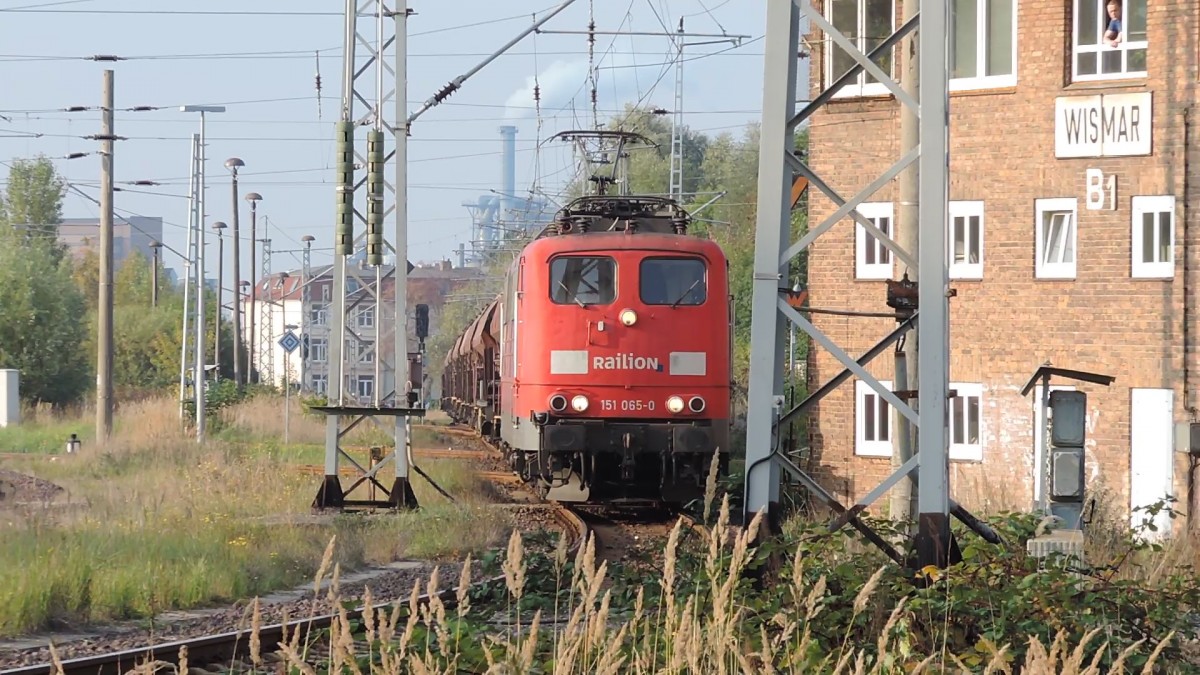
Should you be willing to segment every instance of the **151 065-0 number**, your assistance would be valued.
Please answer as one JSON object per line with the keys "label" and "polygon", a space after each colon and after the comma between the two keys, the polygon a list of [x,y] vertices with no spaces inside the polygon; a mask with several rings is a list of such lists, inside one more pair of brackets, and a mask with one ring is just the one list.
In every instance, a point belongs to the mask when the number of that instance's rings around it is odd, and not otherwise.
{"label": "151 065-0 number", "polygon": [[629,400],[601,399],[599,402],[601,411],[639,412],[642,411],[654,411],[656,406],[655,401],[651,400]]}

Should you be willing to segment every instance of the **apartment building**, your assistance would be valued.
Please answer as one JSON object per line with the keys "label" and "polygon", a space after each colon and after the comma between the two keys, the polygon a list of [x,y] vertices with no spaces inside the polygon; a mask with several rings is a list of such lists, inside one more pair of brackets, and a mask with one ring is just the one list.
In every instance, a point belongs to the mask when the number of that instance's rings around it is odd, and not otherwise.
{"label": "apartment building", "polygon": [[[1200,205],[1200,147],[1197,143],[1197,86],[1200,79],[1200,3],[1191,0],[952,0],[949,245],[951,328],[951,477],[957,499],[979,508],[1028,508],[1042,488],[1033,468],[1040,457],[1040,387],[1024,397],[1020,390],[1043,363],[1116,377],[1112,386],[1062,382],[1088,395],[1086,475],[1093,489],[1103,485],[1125,509],[1145,505],[1171,494],[1186,513],[1196,465],[1176,433],[1196,418],[1197,349],[1195,215]],[[899,158],[900,104],[869,74],[862,75],[811,118],[809,161],[814,170],[846,198],[860,190]],[[860,498],[891,471],[895,412],[863,382],[846,382],[810,416],[811,468],[829,488],[849,498]],[[885,279],[899,279],[906,270],[863,227],[846,218],[816,241],[809,255],[810,303],[814,307],[887,312]],[[902,24],[901,3],[888,0],[823,0],[823,15],[867,52]],[[851,354],[862,354],[896,326],[893,320],[813,314],[813,323]],[[817,31],[807,34],[813,57],[811,85],[814,96],[851,68],[851,57]],[[859,207],[859,212],[889,234],[896,233],[898,186],[894,180]],[[843,368],[830,354],[814,346],[809,361],[809,387],[818,386]],[[809,222],[820,222],[837,207],[814,191]],[[892,360],[886,355],[868,366],[871,374],[892,386]],[[902,51],[897,48],[876,63],[898,77]],[[1111,33],[1113,13],[1120,17],[1120,33]]]}
{"label": "apartment building", "polygon": [[[252,326],[254,335],[254,362],[264,382],[283,383],[286,351],[278,342],[289,324],[296,335],[308,337],[308,349],[300,348],[286,357],[288,380],[308,392],[324,394],[328,388],[332,299],[332,265],[311,268],[306,302],[303,270],[294,270],[257,280],[253,313],[247,298],[242,300],[244,316],[244,339],[249,340]],[[385,397],[395,389],[394,379],[384,368],[376,369],[376,360],[382,357],[384,364],[393,364],[394,342],[395,280],[388,265],[381,269],[382,280],[379,307],[375,302],[373,292],[367,287],[374,283],[374,270],[352,257],[351,262],[358,275],[347,274],[347,305],[351,307],[343,353],[356,355],[354,359],[346,359],[343,371],[345,391],[351,400],[364,404],[373,401],[376,386],[381,385],[380,394]],[[464,285],[480,276],[478,268],[453,267],[449,261],[414,266],[407,279],[407,326],[410,357],[417,358],[419,342],[416,335],[415,307],[420,303],[429,306],[429,331],[432,336],[438,330],[444,306]],[[427,389],[438,383],[426,382]]]}

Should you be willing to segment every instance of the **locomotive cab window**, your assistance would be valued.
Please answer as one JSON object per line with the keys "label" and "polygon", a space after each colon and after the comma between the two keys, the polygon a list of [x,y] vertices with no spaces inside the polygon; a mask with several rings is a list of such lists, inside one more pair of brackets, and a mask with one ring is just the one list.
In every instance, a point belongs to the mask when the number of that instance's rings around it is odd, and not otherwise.
{"label": "locomotive cab window", "polygon": [[615,300],[616,292],[616,261],[607,257],[573,256],[553,258],[550,265],[550,287],[551,300],[557,304],[578,304],[582,306],[609,304]]}
{"label": "locomotive cab window", "polygon": [[707,300],[706,265],[703,260],[695,258],[648,258],[641,261],[640,294],[642,302],[648,305],[694,306],[703,304]]}

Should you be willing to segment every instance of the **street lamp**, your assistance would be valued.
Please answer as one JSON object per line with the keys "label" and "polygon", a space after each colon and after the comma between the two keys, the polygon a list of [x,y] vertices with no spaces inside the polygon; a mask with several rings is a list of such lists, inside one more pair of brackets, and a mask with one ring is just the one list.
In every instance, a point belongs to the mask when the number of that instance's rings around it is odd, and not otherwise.
{"label": "street lamp", "polygon": [[199,182],[200,188],[198,193],[197,254],[197,284],[195,382],[196,432],[198,442],[203,442],[205,433],[205,361],[204,292],[205,280],[204,243],[206,176],[205,164],[206,156],[206,114],[212,112],[225,112],[225,106],[195,105],[180,106],[181,112],[199,112],[201,121]]}
{"label": "street lamp", "polygon": [[[262,200],[262,196],[256,192],[252,192],[245,195],[245,200],[251,204],[251,225],[249,279],[252,290],[256,285],[255,270],[255,248],[257,203]],[[249,374],[254,372],[253,364],[255,351],[255,301],[253,290],[250,295],[247,311],[249,329],[248,350],[250,357],[249,361],[251,365],[248,369],[248,382]],[[261,382],[261,372],[259,378]]]}
{"label": "street lamp", "polygon": [[[214,367],[216,380],[220,380],[220,324],[223,290],[223,231],[228,226],[223,222],[219,221],[214,223],[212,227],[216,231],[218,238],[218,264],[216,310],[216,314],[214,330]],[[235,365],[236,363],[236,349],[235,351]]]}
{"label": "street lamp", "polygon": [[[238,190],[238,169],[246,165],[241,158],[233,157],[225,161],[226,168],[230,170],[232,177],[232,199],[233,247],[232,251],[233,265],[233,288],[239,288],[241,283],[240,266],[240,240]],[[233,310],[234,358],[234,377],[239,390],[244,383],[241,373],[242,362],[241,353],[242,330],[241,313],[241,303],[235,303]],[[251,260],[251,269],[254,267]]]}
{"label": "street lamp", "polygon": [[152,307],[158,307],[158,278],[160,262],[161,249],[163,244],[156,240],[149,243],[152,250]]}

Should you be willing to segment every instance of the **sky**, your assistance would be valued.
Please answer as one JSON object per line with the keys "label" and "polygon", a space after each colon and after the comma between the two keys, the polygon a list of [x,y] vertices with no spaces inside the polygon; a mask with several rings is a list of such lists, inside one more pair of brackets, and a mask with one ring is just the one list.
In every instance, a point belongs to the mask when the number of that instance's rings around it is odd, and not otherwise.
{"label": "sky", "polygon": [[[98,217],[100,171],[99,142],[83,138],[100,132],[102,70],[115,70],[115,133],[120,136],[114,155],[117,215],[161,216],[164,243],[178,253],[186,250],[191,135],[200,131],[199,115],[178,111],[183,104],[225,104],[227,111],[206,116],[206,225],[232,219],[230,176],[223,163],[228,157],[241,157],[240,192],[260,192],[259,225],[272,240],[274,271],[298,268],[302,235],[313,235],[313,264],[330,262],[334,227],[333,136],[340,105],[344,2],[321,0],[0,0],[0,162],[46,154],[71,185],[64,206],[64,217]],[[453,258],[460,243],[470,242],[471,220],[464,203],[500,187],[500,125],[517,125],[516,184],[519,195],[535,185],[553,197],[573,175],[569,148],[562,144],[537,144],[557,132],[592,125],[586,34],[530,35],[464,83],[462,89],[415,121],[409,141],[409,257],[414,263]],[[687,38],[684,65],[684,124],[705,134],[738,134],[761,116],[764,0],[578,0],[543,26],[542,31],[585,31],[592,11],[598,32],[674,32],[682,16],[687,32],[747,36],[741,43],[695,44],[712,38]],[[409,0],[408,106],[410,112],[559,4],[557,0]],[[597,110],[602,122],[629,103],[674,109],[674,49],[669,37],[597,35]],[[249,208],[241,202],[242,270],[249,264]],[[206,244],[208,276],[215,276],[216,243],[209,228]],[[369,67],[358,82],[373,97],[375,73]],[[535,73],[541,92],[541,115],[535,111],[532,92]],[[85,60],[96,54],[126,57],[117,63]],[[374,18],[364,18],[360,31],[374,36]],[[166,251],[163,264],[179,268],[179,256]],[[319,103],[314,79],[319,67],[322,84]],[[156,111],[127,111],[134,106],[160,106]],[[91,106],[91,111],[63,112],[69,106]],[[155,186],[127,185],[135,180],[154,180]],[[392,92],[394,81],[388,73],[385,89]],[[70,161],[66,154],[93,153]],[[356,140],[365,153],[365,133]]]}

